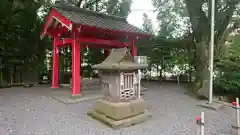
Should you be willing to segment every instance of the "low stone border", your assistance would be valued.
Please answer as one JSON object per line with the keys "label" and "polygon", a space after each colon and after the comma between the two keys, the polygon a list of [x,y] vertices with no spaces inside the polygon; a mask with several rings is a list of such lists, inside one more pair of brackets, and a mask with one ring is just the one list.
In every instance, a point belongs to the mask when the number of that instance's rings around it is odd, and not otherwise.
{"label": "low stone border", "polygon": [[[92,89],[101,88],[101,86],[82,86],[80,87],[81,91],[83,89]],[[69,88],[73,88],[68,84],[60,84],[60,87]]]}
{"label": "low stone border", "polygon": [[79,95],[75,96],[71,96],[70,93],[71,92],[63,91],[56,91],[51,94],[51,96],[52,98],[65,104],[75,104],[77,103],[90,101],[99,99],[103,97],[104,96],[100,93],[94,92],[84,92]]}
{"label": "low stone border", "polygon": [[216,100],[214,101],[212,101],[216,103],[223,104],[224,106],[231,107],[232,107],[232,104],[224,101]]}
{"label": "low stone border", "polygon": [[36,87],[37,84],[32,83],[26,84],[28,83],[23,83],[19,84],[10,84],[4,85],[0,85],[0,88],[5,88],[18,87]]}

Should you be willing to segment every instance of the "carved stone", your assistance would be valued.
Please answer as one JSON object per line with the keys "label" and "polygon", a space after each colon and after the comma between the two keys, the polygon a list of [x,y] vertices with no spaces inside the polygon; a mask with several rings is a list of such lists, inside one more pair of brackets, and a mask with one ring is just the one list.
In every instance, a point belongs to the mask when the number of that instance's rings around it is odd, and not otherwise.
{"label": "carved stone", "polygon": [[138,87],[140,82],[139,77],[137,71],[139,69],[145,68],[149,65],[143,64],[137,64],[131,56],[130,51],[126,48],[122,48],[120,49],[113,49],[108,57],[101,63],[93,66],[93,68],[100,70],[100,75],[102,84],[101,87],[104,97],[96,103],[96,107],[91,111],[87,114],[93,117],[110,125],[115,128],[121,126],[125,126],[142,122],[146,120],[150,116],[151,116],[149,112],[145,110],[144,100],[140,98],[139,88]]}

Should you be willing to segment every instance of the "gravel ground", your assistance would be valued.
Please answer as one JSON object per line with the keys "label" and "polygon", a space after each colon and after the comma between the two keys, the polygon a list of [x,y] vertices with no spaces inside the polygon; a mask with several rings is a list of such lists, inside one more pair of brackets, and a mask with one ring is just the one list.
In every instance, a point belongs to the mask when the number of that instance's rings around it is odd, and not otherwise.
{"label": "gravel ground", "polygon": [[150,89],[145,92],[144,98],[148,106],[149,111],[153,114],[152,118],[145,122],[131,127],[114,130],[95,120],[94,120],[86,115],[87,111],[93,107],[94,101],[76,104],[66,105],[55,100],[50,97],[49,94],[50,89],[44,87],[30,88],[32,89],[22,88],[10,88],[0,92],[0,135],[114,135],[190,135],[195,135],[196,130],[195,117],[200,114],[201,110],[205,112],[205,125],[206,135],[231,135],[231,117],[234,113],[231,108],[225,108],[220,111],[213,111],[200,108],[195,105],[200,102],[184,94],[184,90],[180,86],[172,84],[164,84],[150,83],[148,87]]}

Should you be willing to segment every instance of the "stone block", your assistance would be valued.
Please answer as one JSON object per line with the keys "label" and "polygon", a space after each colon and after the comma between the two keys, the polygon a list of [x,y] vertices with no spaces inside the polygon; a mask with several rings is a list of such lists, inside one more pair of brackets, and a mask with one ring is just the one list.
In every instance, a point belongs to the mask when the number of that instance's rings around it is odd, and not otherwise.
{"label": "stone block", "polygon": [[222,104],[218,104],[220,103],[213,102],[210,104],[207,102],[203,102],[201,103],[196,106],[201,106],[199,107],[210,109],[216,111],[221,109],[225,106]]}
{"label": "stone block", "polygon": [[123,119],[136,115],[140,114],[145,112],[145,108],[144,101],[143,99],[136,99],[138,100],[134,100],[127,102],[122,102],[118,103],[110,102],[106,100],[99,100],[96,104],[95,111],[100,113],[110,118],[115,120],[119,120]]}
{"label": "stone block", "polygon": [[74,100],[77,99],[82,98],[84,96],[82,94],[79,94],[75,95],[71,95],[70,98]]}
{"label": "stone block", "polygon": [[95,119],[96,119],[112,127],[113,128],[127,127],[130,126],[141,123],[145,121],[152,116],[148,111],[145,111],[144,113],[137,115],[135,115],[135,116],[120,120],[114,120],[110,118],[105,115],[95,111],[96,110],[93,110],[88,112],[88,115]]}
{"label": "stone block", "polygon": [[231,129],[232,135],[240,135],[240,129],[233,125],[232,126],[232,131]]}

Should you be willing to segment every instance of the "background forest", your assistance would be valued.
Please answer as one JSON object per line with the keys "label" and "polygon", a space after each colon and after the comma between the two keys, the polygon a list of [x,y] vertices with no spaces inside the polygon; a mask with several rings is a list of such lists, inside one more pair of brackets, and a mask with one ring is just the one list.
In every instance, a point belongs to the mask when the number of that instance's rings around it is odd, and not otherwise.
{"label": "background forest", "polygon": [[[206,84],[208,77],[208,62],[210,34],[210,14],[211,0],[152,0],[157,16],[159,26],[158,29],[153,29],[153,24],[151,19],[145,14],[143,14],[143,24],[142,29],[152,33],[151,39],[147,40],[138,40],[136,44],[138,49],[138,55],[144,55],[149,57],[149,68],[143,72],[146,79],[163,81],[166,80],[176,80],[176,76],[179,76],[181,82],[188,83],[193,92],[200,93]],[[107,14],[119,16],[126,18],[131,11],[132,0],[58,0],[54,1],[34,0],[0,0],[0,83],[2,87],[8,84],[31,83],[39,82],[46,74],[50,79],[51,65],[51,39],[47,38],[40,40],[40,33],[46,15],[52,4],[62,2],[86,9]],[[215,36],[214,77],[214,93],[222,95],[240,95],[240,12],[240,0],[216,0]],[[93,76],[93,72],[91,65],[101,62],[105,57],[102,50],[85,48],[81,50],[81,77],[88,77]],[[61,48],[60,55],[61,66],[60,70],[62,74],[61,78],[64,78],[65,74],[71,70],[71,48]],[[64,83],[64,79],[59,79]]]}

